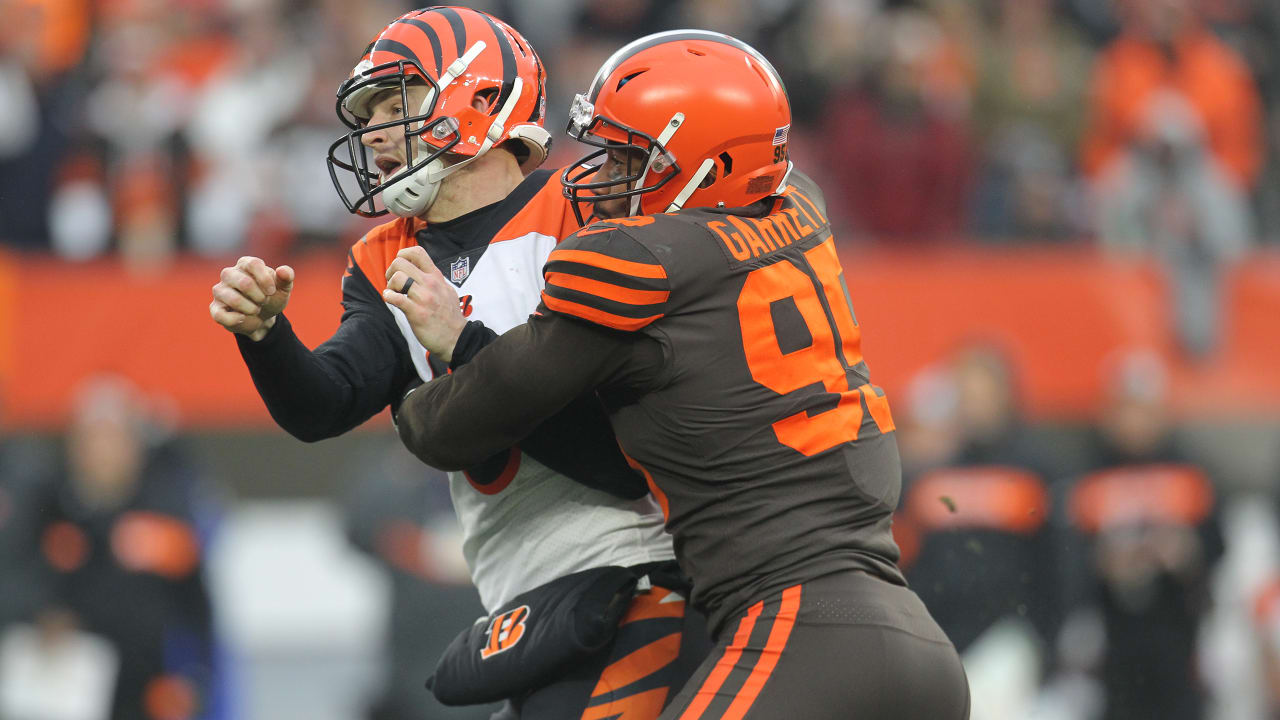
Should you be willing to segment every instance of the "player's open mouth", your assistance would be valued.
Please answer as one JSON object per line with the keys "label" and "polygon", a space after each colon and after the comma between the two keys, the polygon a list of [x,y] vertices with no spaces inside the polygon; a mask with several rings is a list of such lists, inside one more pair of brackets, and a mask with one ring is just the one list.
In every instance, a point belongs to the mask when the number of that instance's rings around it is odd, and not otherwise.
{"label": "player's open mouth", "polygon": [[402,163],[392,158],[386,157],[375,158],[375,163],[381,174],[384,179],[393,176],[402,167]]}

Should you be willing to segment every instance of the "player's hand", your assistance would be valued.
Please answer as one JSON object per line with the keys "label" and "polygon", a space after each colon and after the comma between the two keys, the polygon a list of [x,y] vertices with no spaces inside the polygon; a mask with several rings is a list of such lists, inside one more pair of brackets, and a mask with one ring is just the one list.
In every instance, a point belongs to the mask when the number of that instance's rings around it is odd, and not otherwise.
{"label": "player's hand", "polygon": [[295,277],[293,269],[286,264],[272,269],[259,258],[246,256],[240,258],[235,265],[222,270],[219,282],[212,287],[213,299],[210,305],[210,314],[215,322],[232,332],[245,335],[255,342],[262,339],[274,324],[276,316],[283,312],[289,300]]}
{"label": "player's hand", "polygon": [[422,246],[401,249],[386,271],[387,286],[382,295],[386,302],[404,312],[419,342],[433,355],[446,362],[451,361],[454,348],[466,322],[460,307],[457,291],[443,276]]}

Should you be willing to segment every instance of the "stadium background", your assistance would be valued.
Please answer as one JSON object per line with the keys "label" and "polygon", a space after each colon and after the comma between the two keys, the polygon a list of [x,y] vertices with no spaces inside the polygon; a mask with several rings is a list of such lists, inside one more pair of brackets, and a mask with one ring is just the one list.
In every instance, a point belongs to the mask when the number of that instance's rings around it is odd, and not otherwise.
{"label": "stadium background", "polygon": [[[499,0],[470,4],[508,19],[538,48],[549,69],[549,126],[558,136],[550,167],[572,162],[580,151],[560,135],[569,101],[613,50],[640,34],[689,25],[729,32],[761,48],[786,80],[795,112],[790,156],[824,187],[873,379],[885,388],[907,441],[959,422],[957,365],[977,351],[1005,367],[1014,418],[1043,451],[1035,460],[1047,484],[1069,483],[1089,461],[1091,434],[1125,392],[1160,406],[1186,459],[1212,479],[1227,546],[1213,570],[1214,610],[1202,617],[1199,654],[1210,717],[1246,718],[1275,705],[1263,667],[1280,621],[1268,592],[1278,568],[1272,527],[1280,468],[1280,161],[1280,4],[1262,0]],[[379,482],[439,508],[448,495],[413,487],[428,473],[402,456],[384,414],[346,437],[305,446],[272,425],[228,336],[208,319],[209,290],[221,267],[248,253],[298,269],[298,288],[287,312],[303,340],[314,346],[336,326],[346,248],[372,223],[348,215],[334,196],[323,155],[341,129],[333,110],[334,91],[373,32],[412,4],[331,0],[0,0],[0,422],[6,442],[4,474],[36,477],[65,463],[64,437],[102,404],[102,376],[126,377],[133,387],[115,400],[145,416],[149,439],[181,444],[221,511],[220,528],[205,547],[236,717],[357,717],[382,667],[387,606],[410,579],[425,580],[419,602],[435,608],[460,577],[452,532],[442,514],[388,518]],[[1183,18],[1204,33],[1169,55],[1167,75],[1140,48]],[[360,536],[361,518],[373,524],[364,556],[342,538]],[[14,506],[0,501],[0,537]]]}

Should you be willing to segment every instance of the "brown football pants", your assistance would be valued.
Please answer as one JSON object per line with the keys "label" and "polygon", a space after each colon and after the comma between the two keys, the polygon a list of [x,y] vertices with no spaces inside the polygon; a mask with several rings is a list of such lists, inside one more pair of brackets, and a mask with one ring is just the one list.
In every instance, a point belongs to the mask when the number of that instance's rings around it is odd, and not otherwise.
{"label": "brown football pants", "polygon": [[719,642],[678,696],[661,715],[661,720],[965,720],[969,717],[969,689],[958,653],[913,591],[858,572],[844,572],[797,585],[751,606],[740,618],[728,624]]}

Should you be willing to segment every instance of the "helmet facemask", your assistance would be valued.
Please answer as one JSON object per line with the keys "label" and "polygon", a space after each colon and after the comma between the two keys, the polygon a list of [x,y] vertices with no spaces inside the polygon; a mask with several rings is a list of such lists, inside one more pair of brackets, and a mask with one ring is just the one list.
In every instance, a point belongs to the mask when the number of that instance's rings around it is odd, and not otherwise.
{"label": "helmet facemask", "polygon": [[[417,214],[429,206],[438,187],[438,182],[427,182],[430,166],[444,166],[443,155],[460,142],[457,120],[446,115],[432,119],[440,94],[439,87],[433,79],[412,63],[401,60],[361,70],[339,89],[336,106],[337,114],[350,131],[330,145],[327,159],[330,175],[341,199],[349,211],[365,217],[381,216],[390,211],[402,216]],[[367,134],[382,131],[403,132],[405,164],[395,175],[383,180],[376,167],[370,167],[373,150],[361,141]],[[369,99],[377,93],[389,89],[398,89],[405,116],[374,125],[366,124],[371,111]],[[409,114],[409,88],[415,84],[425,84],[428,88],[426,99],[415,114]],[[349,173],[355,178],[358,195],[344,186],[338,171]],[[385,192],[382,208],[375,203],[375,196]],[[425,142],[426,137],[432,138],[433,143]],[[398,203],[391,196],[403,199]]]}
{"label": "helmet facemask", "polygon": [[[573,210],[579,223],[586,225],[579,203],[596,203],[624,198],[630,198],[629,215],[639,215],[642,196],[659,190],[681,173],[681,168],[665,145],[685,120],[679,112],[671,119],[658,138],[594,113],[594,107],[581,93],[576,97],[570,112],[568,134],[582,143],[599,148],[563,170],[561,178],[564,196],[572,201]],[[626,151],[628,160],[624,176],[592,181],[585,180],[598,173],[606,155],[613,150]],[[594,191],[621,186],[623,190],[598,194]],[[654,183],[645,185],[651,173],[657,177]],[[632,159],[642,155],[643,161]]]}

